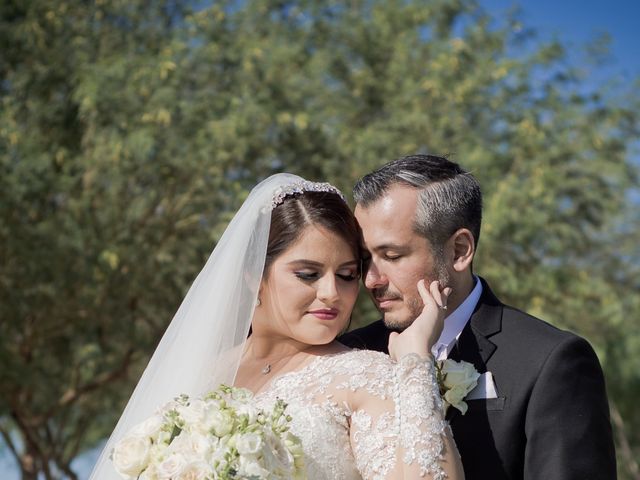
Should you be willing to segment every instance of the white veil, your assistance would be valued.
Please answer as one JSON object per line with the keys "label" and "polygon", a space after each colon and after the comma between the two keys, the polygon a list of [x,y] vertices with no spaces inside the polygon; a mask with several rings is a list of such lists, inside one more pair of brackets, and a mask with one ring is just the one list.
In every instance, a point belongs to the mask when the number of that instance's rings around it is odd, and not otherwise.
{"label": "white veil", "polygon": [[122,415],[101,454],[91,475],[91,480],[121,480],[109,458],[114,444],[133,427],[153,414],[156,409],[182,393],[200,395],[221,383],[232,385],[240,362],[243,346],[249,331],[264,267],[273,203],[277,192],[281,195],[284,187],[305,182],[301,177],[289,174],[275,174],[257,185],[232,220],[190,289],[166,331],[141,377]]}

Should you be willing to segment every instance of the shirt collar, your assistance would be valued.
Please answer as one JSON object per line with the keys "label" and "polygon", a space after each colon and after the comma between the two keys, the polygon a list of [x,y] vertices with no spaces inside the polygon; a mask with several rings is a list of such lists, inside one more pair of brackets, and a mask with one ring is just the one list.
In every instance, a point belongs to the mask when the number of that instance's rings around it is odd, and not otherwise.
{"label": "shirt collar", "polygon": [[444,353],[443,348],[446,348],[446,356],[450,352],[473,313],[482,293],[482,284],[478,277],[474,275],[475,285],[472,291],[458,307],[446,317],[443,330],[438,340],[432,348],[433,355],[439,360],[438,356],[442,357]]}

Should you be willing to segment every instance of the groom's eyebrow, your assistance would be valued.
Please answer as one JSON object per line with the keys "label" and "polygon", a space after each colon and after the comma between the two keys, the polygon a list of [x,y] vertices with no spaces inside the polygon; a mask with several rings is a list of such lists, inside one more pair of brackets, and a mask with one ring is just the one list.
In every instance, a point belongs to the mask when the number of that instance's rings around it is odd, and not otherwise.
{"label": "groom's eyebrow", "polygon": [[386,243],[384,244],[375,246],[372,250],[377,252],[387,250],[406,250],[407,248],[406,246],[392,243]]}

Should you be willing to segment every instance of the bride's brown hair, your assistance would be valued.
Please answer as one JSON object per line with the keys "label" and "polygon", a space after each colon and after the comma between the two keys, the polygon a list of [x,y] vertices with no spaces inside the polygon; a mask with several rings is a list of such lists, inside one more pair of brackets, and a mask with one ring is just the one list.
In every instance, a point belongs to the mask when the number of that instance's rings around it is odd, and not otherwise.
{"label": "bride's brown hair", "polygon": [[297,241],[306,227],[312,225],[321,227],[341,237],[350,247],[356,259],[360,264],[362,244],[361,232],[353,213],[347,204],[338,194],[331,192],[308,191],[303,193],[287,196],[281,204],[274,208],[271,214],[271,221],[264,270],[264,277],[268,274],[269,268],[275,259]]}

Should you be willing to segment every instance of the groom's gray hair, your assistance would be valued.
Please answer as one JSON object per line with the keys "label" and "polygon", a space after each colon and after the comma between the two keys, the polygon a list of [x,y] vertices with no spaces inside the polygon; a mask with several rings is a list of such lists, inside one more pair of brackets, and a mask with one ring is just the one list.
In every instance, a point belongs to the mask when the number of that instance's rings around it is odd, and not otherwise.
{"label": "groom's gray hair", "polygon": [[435,250],[439,251],[450,236],[462,227],[471,230],[476,246],[479,242],[482,212],[482,197],[479,183],[472,175],[457,164],[442,157],[429,155],[412,155],[397,159],[362,177],[354,187],[354,199],[359,206],[366,208],[383,197],[392,186],[399,184],[414,187],[420,190],[414,227],[416,232],[426,238]]}

